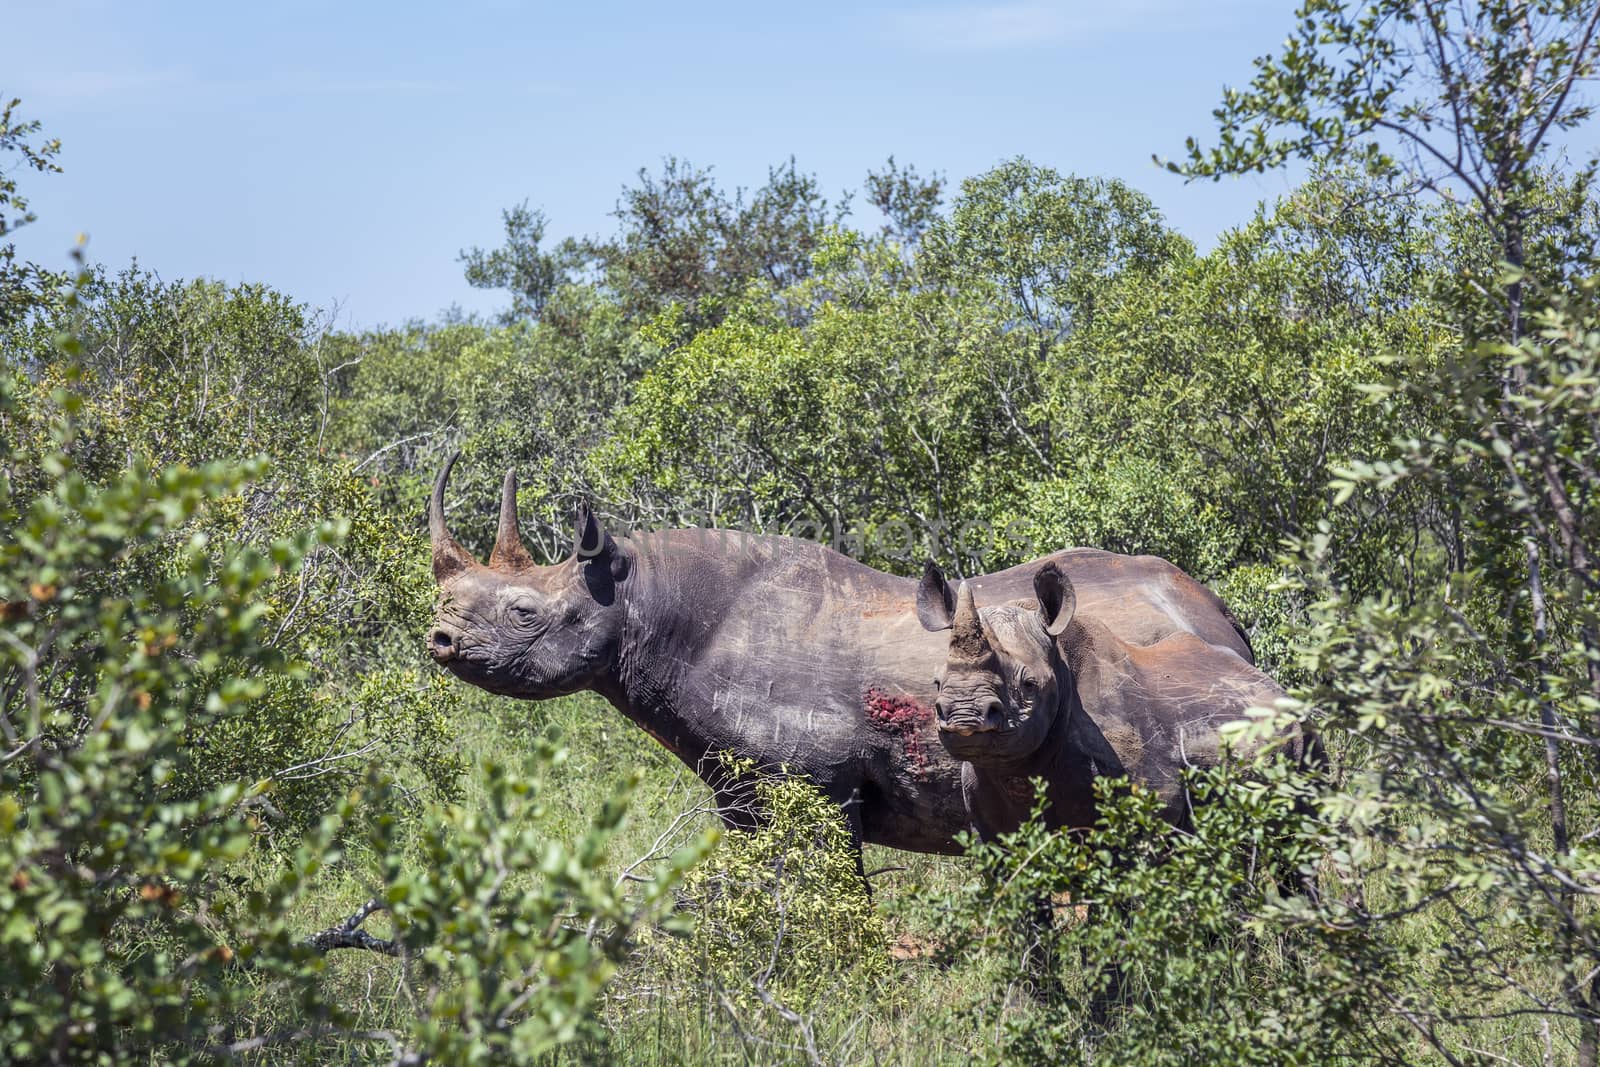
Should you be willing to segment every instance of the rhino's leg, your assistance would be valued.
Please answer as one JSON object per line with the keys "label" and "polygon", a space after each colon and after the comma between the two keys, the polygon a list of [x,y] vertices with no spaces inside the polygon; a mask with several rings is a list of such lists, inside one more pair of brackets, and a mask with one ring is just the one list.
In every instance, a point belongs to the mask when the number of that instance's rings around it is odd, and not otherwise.
{"label": "rhino's leg", "polygon": [[872,888],[864,866],[864,831],[863,802],[860,789],[855,787],[841,804],[841,808],[850,836],[850,845],[853,851],[857,874],[865,888],[869,901],[872,897]]}

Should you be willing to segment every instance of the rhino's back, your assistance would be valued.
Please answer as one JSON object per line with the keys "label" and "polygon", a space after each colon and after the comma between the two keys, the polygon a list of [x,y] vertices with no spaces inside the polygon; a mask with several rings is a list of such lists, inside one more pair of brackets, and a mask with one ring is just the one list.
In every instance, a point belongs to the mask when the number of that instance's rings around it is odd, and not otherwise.
{"label": "rhino's back", "polygon": [[1102,625],[1124,643],[1137,647],[1151,646],[1178,635],[1190,634],[1253,665],[1253,652],[1233,616],[1212,591],[1164,559],[1154,556],[1130,556],[1089,548],[1069,548],[1019,566],[969,580],[980,607],[1033,596],[1032,577],[1046,561],[1057,560],[1072,581],[1077,600],[1076,616]]}
{"label": "rhino's back", "polygon": [[1117,753],[1130,777],[1153,789],[1170,802],[1177,800],[1180,774],[1187,767],[1214,767],[1220,756],[1222,726],[1243,719],[1249,707],[1269,707],[1285,693],[1266,673],[1190,633],[1179,633],[1142,647],[1121,640],[1107,629],[1090,624],[1076,625],[1068,635],[1068,650],[1082,707]]}

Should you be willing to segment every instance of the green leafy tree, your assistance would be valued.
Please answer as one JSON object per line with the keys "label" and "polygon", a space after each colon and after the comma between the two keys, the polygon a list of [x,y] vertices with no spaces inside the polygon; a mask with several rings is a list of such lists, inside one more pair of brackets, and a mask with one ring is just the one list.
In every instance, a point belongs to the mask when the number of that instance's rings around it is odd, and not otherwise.
{"label": "green leafy tree", "polygon": [[[1311,0],[1298,8],[1298,24],[1280,54],[1260,58],[1250,88],[1229,91],[1217,113],[1220,143],[1208,150],[1191,138],[1187,159],[1167,166],[1190,177],[1210,177],[1280,166],[1291,158],[1327,162],[1354,158],[1380,173],[1402,176],[1431,190],[1468,195],[1506,262],[1518,271],[1526,266],[1528,229],[1536,213],[1537,162],[1556,146],[1552,139],[1583,124],[1593,112],[1575,91],[1595,73],[1600,13],[1583,0],[1480,0],[1456,3],[1386,0],[1368,5],[1339,0]],[[1514,275],[1501,287],[1505,328],[1513,344],[1520,334],[1523,278]],[[1592,163],[1573,176],[1580,193],[1593,176]]]}
{"label": "green leafy tree", "polygon": [[330,456],[351,464],[369,480],[388,513],[404,515],[408,525],[419,528],[429,485],[444,457],[457,448],[463,451],[461,509],[450,521],[467,539],[493,539],[502,473],[513,467],[520,475],[523,530],[544,558],[559,558],[570,548],[572,512],[576,499],[594,488],[586,460],[610,430],[606,414],[624,405],[640,376],[657,356],[657,346],[635,335],[615,305],[576,285],[556,299],[568,321],[583,323],[573,332],[546,320],[492,328],[470,323],[410,327],[331,339],[333,365],[348,365],[333,388],[327,438]]}
{"label": "green leafy tree", "polygon": [[1015,323],[1035,332],[1043,349],[1092,321],[1104,284],[1125,273],[1146,273],[1172,258],[1190,255],[1188,243],[1168,230],[1150,199],[1119,181],[1066,176],[1019,158],[965,182],[947,217],[932,225],[923,239],[923,262],[932,277],[957,285],[981,281],[1015,310]]}
{"label": "green leafy tree", "polygon": [[770,169],[767,183],[748,195],[741,189],[730,195],[717,185],[710,171],[675,158],[667,159],[658,178],[641,169],[637,185],[625,189],[614,213],[622,228],[612,240],[593,242],[588,246],[605,284],[631,319],[643,322],[672,304],[680,305],[688,321],[696,326],[718,322],[752,282],[780,289],[809,275],[812,255],[825,228],[841,219],[846,205],[831,208],[814,177],[800,171],[794,159]]}
{"label": "green leafy tree", "polygon": [[512,297],[512,306],[501,315],[508,322],[524,318],[538,319],[558,289],[572,280],[573,273],[580,265],[581,256],[577,242],[570,239],[563,241],[552,251],[541,250],[547,226],[547,218],[542,210],[530,210],[525,202],[502,213],[506,242],[499,248],[487,251],[476,246],[460,254],[467,282],[476,288],[508,290]]}
{"label": "green leafy tree", "polygon": [[[61,146],[58,139],[42,140],[40,121],[23,118],[19,111],[21,99],[12,98],[0,110],[0,240],[36,219],[11,169],[5,162],[7,156],[14,153],[21,168],[41,173],[60,173],[58,158]],[[14,243],[0,243],[0,330],[21,321],[34,309],[50,302],[52,291],[64,285],[66,277],[28,262],[18,262]]]}
{"label": "green leafy tree", "polygon": [[[218,457],[281,456],[317,450],[322,426],[324,379],[316,325],[308,309],[278,292],[261,285],[228,286],[208,281],[168,282],[134,267],[113,275],[98,267],[82,280],[75,306],[35,316],[31,321],[4,332],[4,363],[48,385],[68,386],[84,400],[73,445],[79,462],[93,478],[116,471],[140,455],[157,467],[179,462],[195,465]],[[77,338],[78,354],[64,360],[55,343],[64,332]]]}
{"label": "green leafy tree", "polygon": [[[996,1038],[985,1058],[997,1063],[1300,1064],[1339,1062],[1342,1055],[1399,1052],[1405,1044],[1370,1026],[1374,1012],[1358,971],[1342,966],[1336,953],[1318,954],[1304,934],[1276,917],[1281,886],[1293,884],[1298,867],[1315,863],[1320,843],[1305,804],[1310,784],[1290,766],[1269,764],[1256,767],[1228,766],[1188,777],[1192,824],[1179,830],[1163,820],[1156,797],[1119,779],[1097,783],[1100,814],[1095,826],[1079,833],[1045,830],[1042,808],[1018,830],[991,842],[967,841],[975,875],[953,889],[917,902],[950,959],[989,949],[1001,963],[1002,975],[963,1007],[969,1025]],[[1031,1004],[1007,1004],[1006,990],[1033,990]]]}
{"label": "green leafy tree", "polygon": [[[1344,822],[1328,843],[1341,883],[1359,884],[1381,878],[1390,888],[1377,900],[1359,894],[1328,898],[1315,920],[1376,931],[1367,957],[1374,982],[1441,1055],[1454,1055],[1486,1021],[1507,1013],[1572,1020],[1554,1039],[1581,1063],[1595,1062],[1597,940],[1592,897],[1596,707],[1593,671],[1596,600],[1593,572],[1573,569],[1557,517],[1533,487],[1550,463],[1572,464],[1562,482],[1586,497],[1599,488],[1586,467],[1597,410],[1594,282],[1586,282],[1574,296],[1553,298],[1517,346],[1477,345],[1452,361],[1448,373],[1392,387],[1448,394],[1456,414],[1476,428],[1470,437],[1441,434],[1405,443],[1383,459],[1353,462],[1341,470],[1340,491],[1360,494],[1402,485],[1455,494],[1472,521],[1464,567],[1434,571],[1409,600],[1392,591],[1359,597],[1335,579],[1338,544],[1324,528],[1308,540],[1302,585],[1313,601],[1314,628],[1304,644],[1306,671],[1316,682],[1308,695],[1361,756],[1328,806]],[[1394,963],[1417,952],[1398,917],[1409,907],[1426,908],[1450,931],[1445,942],[1426,946],[1398,976]],[[1514,404],[1538,445],[1518,446],[1500,414],[1505,403]],[[1508,362],[1524,371],[1509,401],[1501,382]],[[1586,516],[1572,528],[1581,547],[1596,536]]]}
{"label": "green leafy tree", "polygon": [[[1489,255],[1468,263],[1447,304],[1461,339],[1451,358],[1429,366],[1407,359],[1379,399],[1387,411],[1421,398],[1442,413],[1437,430],[1343,465],[1334,484],[1340,499],[1410,488],[1459,503],[1471,523],[1403,598],[1391,590],[1364,597],[1338,580],[1340,541],[1323,525],[1301,550],[1318,625],[1306,648],[1314,698],[1362,757],[1328,805],[1343,821],[1328,843],[1340,881],[1359,885],[1380,867],[1398,897],[1328,896],[1315,920],[1365,932],[1370,983],[1437,1056],[1455,1063],[1471,1053],[1472,1033],[1492,1019],[1540,1018],[1559,1035],[1544,1039],[1547,1060],[1561,1047],[1583,1066],[1600,1061],[1600,995],[1591,894],[1595,718],[1600,696],[1594,533],[1582,504],[1594,491],[1594,286],[1594,233],[1587,205],[1594,165],[1555,179],[1539,168],[1558,153],[1556,139],[1591,113],[1577,91],[1596,69],[1600,12],[1592,4],[1509,0],[1439,5],[1392,0],[1374,5],[1308,2],[1281,54],[1262,58],[1249,89],[1228,92],[1219,111],[1220,143],[1210,150],[1194,144],[1178,170],[1200,178],[1275,166],[1291,158],[1358,159],[1379,175],[1466,200]],[[1407,915],[1435,915],[1448,933],[1432,944],[1407,937]],[[1533,233],[1562,234],[1543,245],[1555,255],[1539,263]]]}
{"label": "green leafy tree", "polygon": [[[0,600],[7,618],[1,655],[3,752],[0,756],[0,903],[7,916],[0,939],[0,1037],[9,1055],[26,1062],[100,1062],[144,1049],[173,1060],[204,1057],[216,1024],[238,1007],[244,991],[227,974],[260,951],[262,979],[301,985],[281,913],[329,848],[328,830],[313,837],[245,907],[226,904],[237,895],[223,871],[248,851],[265,783],[221,782],[197,792],[173,788],[195,753],[185,743],[206,725],[247,713],[290,665],[267,645],[261,608],[251,600],[276,569],[296,567],[313,545],[335,537],[333,526],[256,551],[214,556],[202,534],[185,528],[207,503],[235,494],[259,468],[132,468],[107,485],[89,484],[70,461],[70,421],[58,421],[58,446],[37,457],[8,446],[0,489]],[[120,558],[174,540],[169,569],[149,582],[111,585]],[[37,462],[51,481],[48,490],[30,493],[15,473],[22,462]],[[16,380],[0,377],[0,422],[13,423],[17,413]],[[64,392],[59,400],[69,416],[79,401]]]}
{"label": "green leafy tree", "polygon": [[1031,340],[1006,329],[981,296],[881,288],[865,307],[848,307],[827,298],[832,278],[816,280],[824,296],[799,327],[756,304],[664,356],[639,385],[632,403],[619,416],[613,441],[595,455],[596,481],[625,511],[653,522],[689,521],[790,533],[837,544],[844,551],[904,572],[915,569],[928,552],[960,559],[964,567],[994,563],[1003,548],[984,526],[998,499],[1006,499],[1036,461],[1029,436],[1017,434],[1011,419],[1033,379]]}
{"label": "green leafy tree", "polygon": [[937,221],[946,183],[943,175],[936,172],[924,178],[912,165],[900,166],[891,155],[881,171],[869,171],[865,183],[868,202],[884,215],[883,235],[894,239],[906,248],[914,248],[932,225]]}
{"label": "green leafy tree", "polygon": [[[1098,317],[1051,355],[1048,376],[1050,422],[1060,428],[1058,466],[1067,470],[1125,463],[1130,454],[1143,457],[1236,533],[1239,563],[1269,562],[1283,537],[1299,534],[1328,514],[1331,494],[1326,486],[1329,464],[1382,447],[1396,432],[1425,433],[1437,419],[1425,403],[1381,412],[1365,402],[1367,386],[1383,378],[1392,355],[1403,353],[1420,367],[1435,362],[1458,335],[1440,325],[1445,316],[1432,290],[1450,255],[1432,222],[1409,197],[1383,197],[1383,189],[1348,175],[1320,175],[1248,223],[1224,234],[1206,256],[1174,260],[1153,275],[1131,277],[1108,288]],[[1418,514],[1421,503],[1397,498],[1349,523],[1350,534],[1368,536],[1376,553],[1388,560],[1413,523],[1448,524],[1448,515]],[[1214,578],[1234,560],[1201,560],[1185,554],[1174,561]],[[1364,568],[1363,581],[1389,582],[1394,567]],[[1133,528],[1165,527],[1128,517]]]}
{"label": "green leafy tree", "polygon": [[[132,470],[254,461],[262,456],[281,465],[233,495],[207,503],[193,518],[197,531],[219,544],[262,549],[333,514],[347,519],[346,535],[336,544],[313,545],[302,569],[276,573],[257,598],[271,628],[268,644],[307,665],[306,672],[272,678],[252,720],[236,718],[194,728],[189,751],[205,755],[182,765],[173,788],[203,790],[220,781],[274,778],[280,785],[263,816],[300,830],[316,824],[329,804],[361,779],[363,758],[383,751],[411,788],[452,795],[460,767],[449,741],[448,718],[454,695],[428,670],[409,635],[424,623],[433,593],[418,534],[397,527],[350,464],[326,452],[335,353],[303,307],[264,287],[168,282],[131,270],[113,277],[93,272],[83,279],[70,307],[41,314],[9,332],[2,363],[25,376],[22,404],[12,420],[15,445],[29,458],[15,467],[19,492],[46,492],[54,483],[41,458],[65,446],[78,475],[91,485],[106,485]],[[108,588],[158,580],[170,560],[163,550],[123,554],[102,579]],[[54,393],[73,397],[73,434],[62,446],[51,436]],[[56,337],[73,336],[74,352],[58,351]]]}
{"label": "green leafy tree", "polygon": [[890,978],[887,928],[862,881],[850,833],[839,810],[808,781],[765,774],[725,753],[721,758],[729,772],[750,780],[750,804],[762,823],[757,829],[727,833],[717,848],[678,888],[679,916],[688,928],[682,936],[657,940],[655,964],[700,993],[713,1013],[727,1009],[745,1017],[745,1026],[763,1017],[773,1030],[798,1027],[804,1037],[804,1021],[825,998],[876,990]]}
{"label": "green leafy tree", "polygon": [[470,249],[461,255],[468,281],[477,287],[509,289],[514,299],[506,320],[527,316],[546,319],[576,337],[583,323],[569,319],[571,308],[550,305],[567,284],[586,276],[637,326],[676,304],[694,328],[719,322],[752,283],[779,290],[808,276],[823,232],[844,217],[849,203],[830,206],[814,176],[800,171],[794,158],[769,170],[767,183],[754,190],[724,190],[709,170],[670,156],[656,175],[641,167],[635,185],[625,187],[614,211],[619,227],[613,237],[563,241],[552,251],[541,250],[547,223],[544,214],[521,205],[503,213],[507,241],[499,250]]}
{"label": "green leafy tree", "polygon": [[[520,766],[485,761],[482,805],[471,810],[453,806],[428,812],[418,835],[421,864],[413,861],[404,846],[408,831],[391,817],[370,821],[367,844],[376,860],[376,893],[353,917],[312,939],[315,946],[359,948],[398,958],[403,982],[419,992],[408,1032],[390,1040],[415,1061],[536,1063],[556,1049],[579,1040],[604,1042],[596,1020],[597,999],[631,951],[634,931],[655,918],[684,874],[708,855],[717,833],[699,833],[662,862],[629,880],[611,874],[609,845],[621,826],[638,774],[626,778],[593,816],[581,837],[568,847],[548,840],[537,827],[544,810],[547,774],[567,757],[551,738],[538,738]],[[395,935],[379,939],[361,929],[368,916],[382,911],[391,917]],[[368,788],[388,788],[379,777]]]}

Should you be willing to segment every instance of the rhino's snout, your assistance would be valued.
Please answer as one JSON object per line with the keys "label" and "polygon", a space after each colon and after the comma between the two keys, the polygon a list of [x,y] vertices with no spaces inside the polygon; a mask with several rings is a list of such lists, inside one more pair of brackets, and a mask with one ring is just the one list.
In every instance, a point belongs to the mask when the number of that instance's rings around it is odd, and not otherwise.
{"label": "rhino's snout", "polygon": [[438,623],[431,631],[428,638],[428,650],[435,662],[442,664],[454,658],[459,647],[460,633],[452,628]]}
{"label": "rhino's snout", "polygon": [[943,698],[936,702],[938,729],[942,732],[965,736],[999,730],[1003,720],[1003,707],[999,699],[991,698],[985,702],[954,705]]}

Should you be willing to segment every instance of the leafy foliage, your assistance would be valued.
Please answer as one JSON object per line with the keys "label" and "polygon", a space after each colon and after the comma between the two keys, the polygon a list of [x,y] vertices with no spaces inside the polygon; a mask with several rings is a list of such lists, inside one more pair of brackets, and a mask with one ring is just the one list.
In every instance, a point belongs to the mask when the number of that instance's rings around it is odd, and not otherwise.
{"label": "leafy foliage", "polygon": [[[32,311],[51,302],[52,290],[58,289],[67,281],[64,276],[28,262],[18,262],[14,243],[0,244],[0,330],[22,321]],[[19,155],[22,168],[41,173],[59,173],[61,167],[54,161],[61,150],[58,139],[39,140],[41,126],[38,120],[24,119],[19,112],[22,100],[13,98],[0,107],[0,162],[11,152]],[[0,239],[36,220],[17,181],[6,165],[0,163]]]}
{"label": "leafy foliage", "polygon": [[368,842],[381,873],[381,889],[374,898],[392,915],[396,936],[383,946],[402,960],[402,980],[420,991],[408,1046],[421,1058],[455,1063],[486,1056],[517,1063],[533,1062],[564,1044],[596,1036],[594,1008],[597,997],[628,952],[631,933],[658,910],[682,875],[708,852],[716,836],[704,834],[650,874],[641,893],[609,875],[608,846],[622,822],[634,782],[626,779],[594,816],[585,835],[568,848],[553,845],[536,828],[547,772],[567,757],[550,739],[540,739],[519,771],[491,761],[485,764],[482,803],[475,811],[454,806],[428,814],[417,837],[418,866],[404,852],[401,826],[390,816],[372,821]]}
{"label": "leafy foliage", "polygon": [[762,820],[757,830],[729,832],[708,861],[690,874],[679,890],[679,912],[692,922],[692,932],[683,939],[662,944],[665,964],[683,980],[758,1015],[764,1006],[796,1013],[810,1012],[824,996],[839,996],[847,986],[869,987],[888,978],[887,931],[860,878],[850,835],[840,810],[804,780],[760,774],[751,765],[724,754],[729,772],[752,782],[751,804]]}
{"label": "leafy foliage", "polygon": [[866,185],[867,200],[885,216],[884,235],[893,238],[908,248],[915,246],[937,219],[945,185],[943,175],[934,174],[924,178],[911,165],[901,166],[890,155],[883,170],[868,173]]}
{"label": "leafy foliage", "polygon": [[1308,940],[1278,916],[1296,905],[1283,902],[1280,890],[1295,891],[1301,869],[1314,869],[1319,853],[1314,819],[1306,806],[1312,784],[1290,767],[1270,765],[1254,769],[1225,767],[1188,778],[1193,825],[1179,830],[1164,821],[1155,795],[1116,779],[1096,783],[1102,809],[1096,826],[1082,834],[1046,830],[1041,807],[1024,827],[995,841],[968,843],[979,876],[948,895],[924,902],[949,954],[969,953],[987,943],[1009,962],[1009,982],[1033,988],[1036,1000],[1028,1011],[1007,1011],[1004,1000],[981,1000],[967,1007],[974,1026],[999,1032],[995,1062],[1075,1062],[1308,1064],[1330,1062],[1357,1032],[1370,1036],[1369,1002],[1357,978],[1340,966],[1338,955],[1307,952]]}
{"label": "leafy foliage", "polygon": [[[7,531],[0,563],[0,602],[5,603],[3,759],[0,770],[0,867],[10,873],[0,893],[5,909],[0,1027],[8,1054],[24,1059],[80,1061],[145,1047],[177,1060],[203,1050],[246,992],[227,978],[237,964],[250,960],[271,981],[299,985],[282,920],[284,909],[328,851],[332,824],[324,825],[244,907],[224,869],[246,854],[270,783],[216,781],[185,789],[195,761],[194,739],[211,726],[249,713],[291,665],[265,643],[265,614],[255,595],[278,569],[297,567],[313,547],[338,537],[333,525],[267,547],[215,556],[191,521],[206,504],[237,494],[258,468],[130,469],[106,485],[91,485],[70,463],[71,420],[78,398],[62,393],[63,416],[50,424],[58,445],[34,461],[57,480],[48,492],[30,495],[10,477],[0,484],[0,525]],[[168,565],[143,582],[110,586],[119,558],[169,544]],[[0,393],[0,410],[9,424],[17,415],[16,381],[8,376]],[[24,459],[12,445],[4,458],[7,471]]]}
{"label": "leafy foliage", "polygon": [[[1594,892],[1591,836],[1577,830],[1593,820],[1595,709],[1595,594],[1590,566],[1572,563],[1594,536],[1586,521],[1564,528],[1549,498],[1526,490],[1534,482],[1587,496],[1594,489],[1586,460],[1595,411],[1595,362],[1600,353],[1591,281],[1537,317],[1537,331],[1516,347],[1482,344],[1450,369],[1448,379],[1420,380],[1407,388],[1448,389],[1461,415],[1475,415],[1477,435],[1414,441],[1383,463],[1353,465],[1342,474],[1352,492],[1385,482],[1444,483],[1467,495],[1462,505],[1478,518],[1467,569],[1442,575],[1414,600],[1384,594],[1361,599],[1327,578],[1332,548],[1325,531],[1309,539],[1303,587],[1316,598],[1305,667],[1318,682],[1310,695],[1360,742],[1364,759],[1333,803],[1353,834],[1385,841],[1381,854],[1358,849],[1340,838],[1346,880],[1364,880],[1377,863],[1407,903],[1448,907],[1458,938],[1427,953],[1448,980],[1416,998],[1411,1010],[1429,1043],[1449,1048],[1460,1029],[1503,1003],[1540,1010],[1558,995],[1585,1021],[1578,1040],[1580,1060],[1592,1046],[1594,920],[1576,901]],[[1329,902],[1332,922],[1388,931],[1384,907],[1359,900]],[[1522,372],[1510,420],[1498,382],[1508,365]],[[1501,461],[1462,487],[1450,472],[1493,458]],[[1491,965],[1500,977],[1485,988],[1481,972]]]}
{"label": "leafy foliage", "polygon": [[926,237],[926,255],[931,276],[946,281],[968,280],[988,285],[1018,313],[1014,322],[1037,333],[1046,345],[1093,320],[1099,287],[1114,277],[1145,274],[1167,259],[1189,254],[1188,243],[1166,229],[1150,199],[1118,181],[1065,176],[1018,158],[964,184],[948,218],[935,223]]}
{"label": "leafy foliage", "polygon": [[[1397,354],[1393,378],[1370,389],[1384,418],[1417,404],[1433,410],[1430,429],[1333,467],[1335,502],[1397,494],[1447,503],[1448,525],[1417,523],[1415,542],[1432,541],[1433,558],[1412,552],[1403,587],[1370,589],[1348,582],[1333,524],[1325,520],[1296,543],[1293,565],[1313,622],[1304,644],[1309,691],[1361,757],[1325,804],[1334,816],[1327,846],[1340,882],[1361,885],[1381,869],[1384,897],[1326,896],[1311,921],[1362,933],[1368,947],[1347,960],[1430,1050],[1454,1062],[1487,1020],[1540,1016],[1547,1061],[1559,1043],[1582,1065],[1600,1062],[1600,986],[1595,985],[1592,860],[1594,710],[1600,706],[1600,631],[1595,624],[1594,532],[1583,504],[1594,493],[1593,450],[1595,326],[1592,242],[1570,247],[1547,228],[1586,231],[1594,164],[1562,177],[1540,171],[1552,152],[1548,138],[1590,114],[1570,90],[1594,73],[1600,16],[1589,4],[1488,2],[1471,5],[1309,3],[1282,56],[1264,58],[1250,91],[1230,93],[1220,111],[1222,144],[1207,154],[1192,147],[1188,173],[1206,175],[1271,166],[1289,155],[1358,156],[1375,172],[1471,199],[1465,230],[1483,243],[1462,259],[1465,284],[1439,286],[1460,338],[1444,362]],[[1431,944],[1408,935],[1416,913],[1438,915],[1446,933]]]}
{"label": "leafy foliage", "polygon": [[[1,378],[0,599],[6,624],[1,652],[0,901],[0,1039],[9,1058],[54,1062],[210,1062],[303,1042],[382,1043],[402,1062],[496,1054],[527,1062],[590,1033],[595,1000],[631,940],[710,842],[704,839],[650,870],[643,892],[610,878],[606,845],[623,819],[628,782],[568,848],[534,826],[542,772],[564,758],[550,742],[535,746],[520,774],[492,762],[483,769],[484,806],[475,812],[426,804],[394,774],[363,773],[364,757],[381,748],[404,757],[394,769],[431,775],[436,796],[454,796],[461,763],[446,745],[439,688],[387,657],[371,657],[345,691],[355,705],[335,710],[336,673],[371,656],[339,623],[405,615],[407,598],[397,574],[334,579],[324,567],[397,563],[388,544],[361,545],[362,500],[347,495],[338,506],[353,516],[280,538],[271,531],[294,522],[296,497],[267,490],[268,462],[150,465],[141,454],[122,472],[102,469],[84,431],[182,452],[199,442],[113,421],[79,337],[67,333],[59,360],[39,360],[37,382],[9,369]],[[358,948],[395,956],[421,1007],[395,1029],[371,1026],[323,980],[327,951]],[[313,936],[299,924],[304,899],[345,864],[353,829],[364,824],[378,892],[351,917]],[[292,1026],[262,1029],[253,1017],[260,1002],[293,1005]],[[360,928],[375,911],[392,915],[395,938],[377,939]],[[98,296],[87,274],[64,309],[73,315]],[[308,595],[325,613],[310,626],[295,619]],[[354,765],[355,790],[305,789],[304,782],[347,782]],[[250,403],[242,373],[233,397]],[[401,541],[413,567],[422,553]]]}
{"label": "leafy foliage", "polygon": [[488,251],[475,247],[461,254],[465,277],[473,287],[508,290],[512,295],[512,305],[502,316],[508,322],[541,316],[557,289],[568,282],[580,261],[576,242],[564,241],[552,252],[544,252],[539,247],[545,236],[547,220],[542,211],[530,210],[525,202],[502,213],[506,242],[501,248]]}

